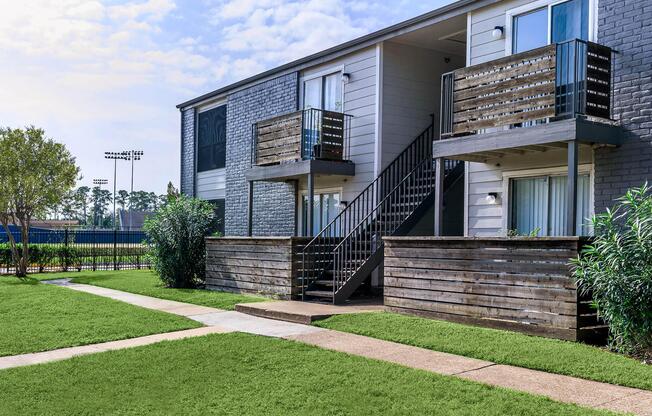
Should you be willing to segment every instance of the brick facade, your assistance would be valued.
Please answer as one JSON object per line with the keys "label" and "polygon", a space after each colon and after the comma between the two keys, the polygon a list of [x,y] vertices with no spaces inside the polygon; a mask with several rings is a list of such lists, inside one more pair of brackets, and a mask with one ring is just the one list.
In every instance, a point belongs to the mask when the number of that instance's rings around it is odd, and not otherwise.
{"label": "brick facade", "polygon": [[[247,236],[248,185],[243,173],[251,167],[252,147],[252,125],[257,121],[297,110],[298,102],[298,73],[292,73],[253,86],[228,96],[227,109],[226,189],[225,236]],[[290,236],[295,234],[295,185],[290,183],[257,182],[254,187],[253,236]]]}
{"label": "brick facade", "polygon": [[195,166],[194,147],[195,143],[194,139],[195,121],[195,109],[189,109],[181,112],[181,162],[180,192],[186,195],[193,196],[194,192]]}
{"label": "brick facade", "polygon": [[598,16],[598,43],[611,47],[617,52],[614,57],[613,115],[623,126],[625,142],[621,147],[597,149],[595,153],[595,209],[598,214],[613,205],[613,200],[624,194],[629,187],[638,186],[652,179],[652,32],[649,27],[652,22],[652,0],[600,0]]}

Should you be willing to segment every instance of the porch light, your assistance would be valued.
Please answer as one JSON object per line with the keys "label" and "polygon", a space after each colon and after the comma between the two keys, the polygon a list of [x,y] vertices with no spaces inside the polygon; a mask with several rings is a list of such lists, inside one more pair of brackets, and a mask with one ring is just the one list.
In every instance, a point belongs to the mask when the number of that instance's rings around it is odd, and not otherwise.
{"label": "porch light", "polygon": [[348,83],[350,81],[350,77],[351,77],[350,73],[343,73],[342,76],[342,82],[344,83]]}
{"label": "porch light", "polygon": [[491,34],[493,39],[497,40],[502,38],[503,36],[504,30],[503,26],[495,26]]}
{"label": "porch light", "polygon": [[486,195],[485,199],[488,204],[493,205],[499,204],[499,197],[498,193],[494,192],[491,192]]}
{"label": "porch light", "polygon": [[339,204],[339,209],[342,211],[346,209],[348,205],[348,201],[340,201]]}

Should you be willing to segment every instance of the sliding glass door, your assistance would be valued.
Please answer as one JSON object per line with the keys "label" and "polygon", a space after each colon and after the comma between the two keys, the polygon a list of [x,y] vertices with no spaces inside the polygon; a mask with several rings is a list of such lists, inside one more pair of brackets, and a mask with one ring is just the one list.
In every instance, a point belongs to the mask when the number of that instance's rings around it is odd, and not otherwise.
{"label": "sliding glass door", "polygon": [[[538,236],[564,236],[567,217],[567,176],[559,175],[512,179],[510,183],[510,209],[511,215],[509,228],[520,235],[536,234]],[[576,235],[590,235],[591,231],[588,219],[591,214],[590,199],[590,184],[589,175],[578,175],[577,220]]]}

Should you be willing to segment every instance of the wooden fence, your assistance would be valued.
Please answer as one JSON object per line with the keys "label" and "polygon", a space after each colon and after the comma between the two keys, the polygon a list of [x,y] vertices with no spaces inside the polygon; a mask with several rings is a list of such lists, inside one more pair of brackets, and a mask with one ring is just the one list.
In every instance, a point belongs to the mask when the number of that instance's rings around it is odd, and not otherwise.
{"label": "wooden fence", "polygon": [[605,329],[590,306],[590,301],[579,296],[568,266],[569,259],[577,256],[585,241],[579,238],[486,238],[438,237],[391,237],[385,239],[384,282],[384,301],[389,310],[458,322],[520,331],[527,333],[569,340],[594,340],[604,337]]}
{"label": "wooden fence", "polygon": [[206,240],[207,257],[206,262],[206,289],[218,290],[239,293],[254,294],[287,300],[299,296],[302,291],[298,282],[298,267],[302,248],[309,241],[305,238],[297,237],[224,237],[220,238],[210,237]]}

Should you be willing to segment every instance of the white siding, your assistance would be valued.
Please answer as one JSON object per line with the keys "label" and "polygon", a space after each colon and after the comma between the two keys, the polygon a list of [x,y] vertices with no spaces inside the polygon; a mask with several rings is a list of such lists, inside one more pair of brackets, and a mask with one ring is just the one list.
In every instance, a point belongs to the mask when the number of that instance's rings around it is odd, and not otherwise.
{"label": "white siding", "polygon": [[218,169],[207,171],[197,173],[197,197],[205,200],[224,199],[225,197],[225,168],[221,169]]}
{"label": "white siding", "polygon": [[[390,42],[386,42],[384,46],[383,59],[382,137],[381,148],[381,169],[387,166],[427,126],[430,120],[430,114],[435,114],[435,126],[438,126],[441,79],[442,74],[463,66],[465,58],[413,46]],[[445,58],[450,58],[450,62],[445,62]]]}
{"label": "white siding", "polygon": [[[504,189],[503,172],[542,168],[563,167],[567,165],[567,157],[566,150],[561,149],[544,152],[529,153],[521,156],[505,157],[492,163],[469,163],[468,174],[468,236],[493,236],[504,235],[505,230],[503,228],[504,218],[507,214],[508,202],[506,198],[501,198],[500,204],[494,205],[488,204],[485,198],[488,192],[495,192],[502,196]],[[592,164],[592,149],[582,147],[579,159],[580,164]]]}
{"label": "white siding", "polygon": [[491,33],[496,26],[506,26],[506,12],[511,9],[532,2],[531,0],[513,0],[511,1],[502,1],[493,5],[474,11],[469,19],[468,38],[470,41],[469,53],[470,51],[469,63],[473,65],[485,62],[505,56],[505,36],[501,39],[496,40],[492,38]]}
{"label": "white siding", "polygon": [[[376,112],[376,76],[377,69],[376,47],[371,47],[308,69],[301,73],[301,77],[308,77],[313,74],[331,70],[336,71],[340,70],[351,75],[349,82],[343,84],[343,104],[344,113],[352,115],[350,141],[350,159],[355,163],[356,175],[350,178],[317,177],[315,185],[316,189],[337,188],[342,188],[342,199],[350,201],[374,179],[375,146]],[[307,187],[304,179],[300,184],[300,189],[304,191]]]}

